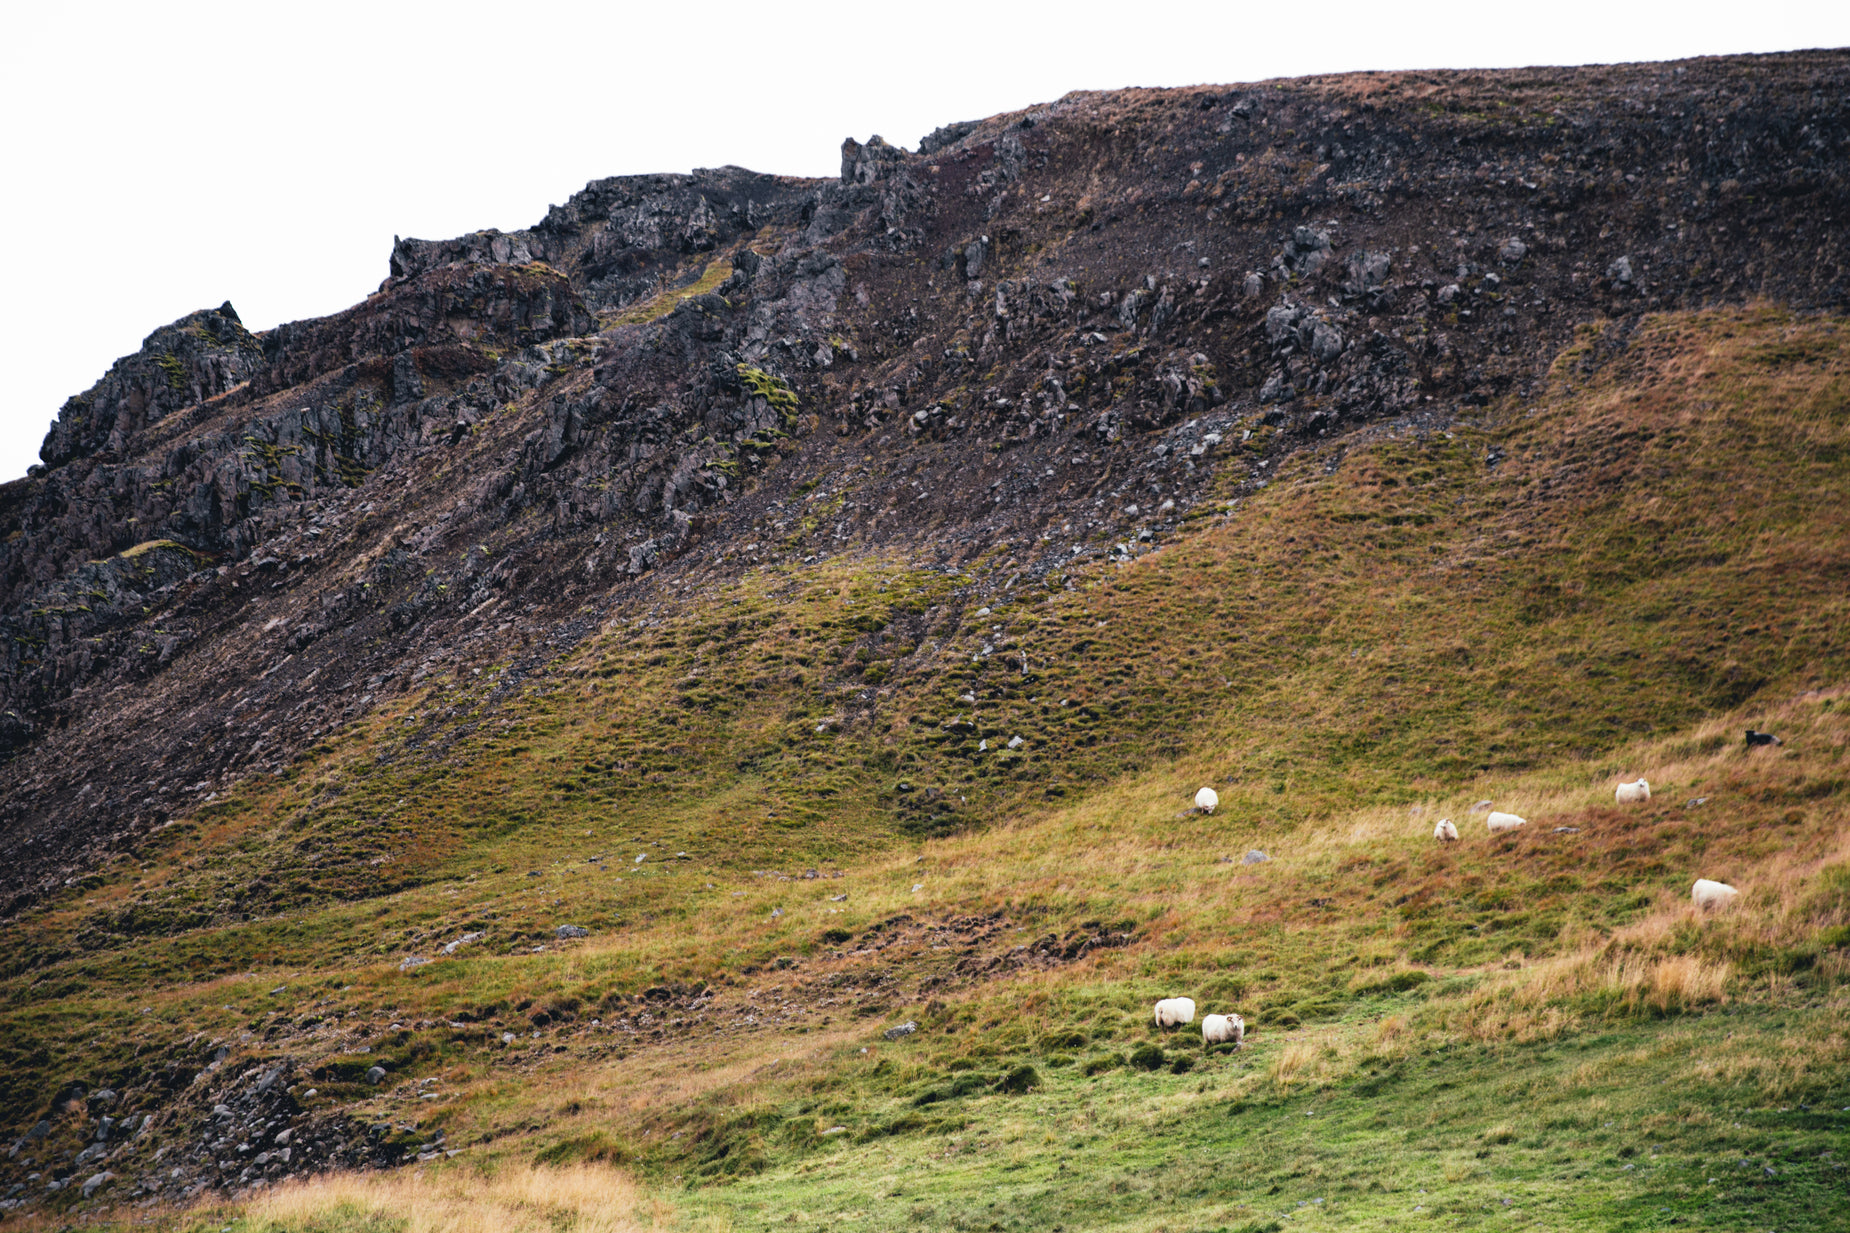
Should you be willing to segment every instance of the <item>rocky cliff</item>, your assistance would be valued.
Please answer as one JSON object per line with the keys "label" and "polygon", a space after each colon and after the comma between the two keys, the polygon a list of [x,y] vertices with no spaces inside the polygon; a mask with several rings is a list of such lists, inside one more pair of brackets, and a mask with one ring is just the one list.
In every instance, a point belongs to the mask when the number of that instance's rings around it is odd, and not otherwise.
{"label": "rocky cliff", "polygon": [[[346,312],[252,335],[229,304],[167,325],[61,410],[31,475],[0,488],[0,868],[0,900],[15,913],[239,781],[282,771],[303,748],[435,675],[513,662],[512,689],[612,613],[674,602],[683,579],[872,550],[938,565],[977,563],[972,603],[1163,542],[1206,494],[1251,491],[1283,457],[1388,423],[1439,428],[1493,399],[1525,396],[1583,324],[1618,321],[1579,361],[1592,371],[1644,313],[1768,299],[1804,312],[1845,307],[1850,55],[1822,52],[1593,69],[1353,75],[1226,87],[1072,94],[1050,105],[940,129],[911,152],[878,139],[844,142],[840,177],[818,182],[726,169],[594,181],[528,230],[396,243],[381,288]],[[806,499],[872,467],[883,478],[819,509]]]}

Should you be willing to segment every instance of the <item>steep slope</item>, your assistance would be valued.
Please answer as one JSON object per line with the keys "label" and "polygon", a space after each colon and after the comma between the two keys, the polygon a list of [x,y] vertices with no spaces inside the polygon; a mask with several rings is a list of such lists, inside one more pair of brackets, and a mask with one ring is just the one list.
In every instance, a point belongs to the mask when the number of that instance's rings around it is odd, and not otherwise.
{"label": "steep slope", "polygon": [[[3,1119],[23,1134],[12,1169],[77,1176],[98,1160],[148,1200],[439,1150],[621,1159],[657,1179],[749,1176],[781,1214],[823,1153],[840,1154],[854,1189],[893,1135],[935,1152],[971,1097],[1066,1119],[1100,1087],[1179,1109],[1168,1077],[1118,1071],[1150,995],[1182,987],[1248,1008],[1264,1073],[1223,1058],[1203,1096],[1288,1111],[1295,1084],[1364,1084],[1356,1033],[1380,1033],[1379,1067],[1416,1054],[1500,1075],[1499,1048],[1623,1025],[1626,1049],[1675,1048],[1680,1017],[1724,1005],[1758,1041],[1785,1014],[1822,1040],[1842,1039],[1843,638],[1846,620],[1843,54],[1815,54],[1601,70],[1336,78],[1249,87],[1091,95],[934,134],[918,152],[847,142],[839,184],[727,170],[596,182],[530,232],[399,243],[381,291],[344,315],[249,336],[228,306],[169,326],[61,415],[39,473],[6,491],[8,951]],[[1664,1082],[1641,1118],[1721,1091],[1823,1097],[1845,1077],[1834,1045],[1792,1070]],[[1519,801],[1537,825],[1518,838],[1437,855],[1420,836],[1482,795]],[[1749,886],[1751,911],[1704,931],[1671,907],[1698,867]],[[1647,815],[1602,806],[1616,773],[1646,773],[1669,794]],[[1748,756],[1722,730],[1779,720],[1791,747]],[[1209,780],[1224,802],[1211,822],[1185,810]],[[139,1137],[92,1137],[107,1110]]]}
{"label": "steep slope", "polygon": [[[21,904],[241,777],[275,771],[308,742],[425,673],[456,669],[467,646],[570,645],[585,601],[629,607],[665,594],[643,571],[691,549],[690,566],[874,549],[933,564],[968,564],[1006,539],[1016,564],[991,585],[1035,583],[1142,530],[1165,536],[1214,481],[1383,419],[1440,425],[1492,396],[1528,392],[1579,321],[1763,295],[1800,308],[1842,302],[1843,127],[1840,53],[1600,70],[1370,76],[1185,91],[1074,95],[1050,107],[939,131],[913,155],[878,141],[845,145],[841,183],[804,183],[733,170],[595,182],[529,232],[399,244],[381,291],[343,315],[249,338],[223,308],[171,326],[63,411],[46,444],[46,472],[9,486],[3,587],[8,635],[0,685],[18,755],[6,767],[8,877]],[[808,483],[829,492],[827,522],[789,508]],[[1193,439],[1158,457],[1152,433],[1193,422]],[[879,474],[878,490],[839,491],[858,473]]]}

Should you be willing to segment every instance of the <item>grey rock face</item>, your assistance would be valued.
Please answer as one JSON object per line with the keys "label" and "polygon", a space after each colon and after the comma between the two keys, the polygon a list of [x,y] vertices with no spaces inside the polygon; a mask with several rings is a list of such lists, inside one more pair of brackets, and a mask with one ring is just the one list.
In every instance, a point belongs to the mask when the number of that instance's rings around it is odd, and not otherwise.
{"label": "grey rock face", "polygon": [[215,310],[195,312],[149,335],[137,353],[117,361],[108,374],[91,389],[66,401],[40,449],[40,458],[52,469],[100,453],[120,458],[138,432],[178,411],[198,407],[251,377],[264,362],[261,347],[228,302]]}
{"label": "grey rock face", "polygon": [[1326,361],[1333,359],[1340,355],[1344,347],[1344,338],[1342,332],[1334,326],[1324,322],[1319,322],[1314,326],[1310,352],[1315,358]]}
{"label": "grey rock face", "polygon": [[979,122],[975,121],[955,123],[939,127],[919,142],[919,153],[923,156],[932,155],[955,144],[977,129]]}
{"label": "grey rock face", "polygon": [[884,1038],[890,1041],[896,1041],[916,1033],[918,1029],[917,1023],[913,1021],[908,1021],[886,1030],[883,1034]]}
{"label": "grey rock face", "polygon": [[1289,277],[1304,279],[1316,275],[1331,258],[1332,243],[1328,232],[1312,226],[1298,226],[1274,262],[1274,268]]}
{"label": "grey rock face", "polygon": [[1366,251],[1350,255],[1347,264],[1347,273],[1343,286],[1345,291],[1353,295],[1362,295],[1381,287],[1387,280],[1392,264],[1392,259],[1389,253],[1378,251]]}
{"label": "grey rock face", "polygon": [[895,168],[909,157],[905,149],[888,144],[879,135],[873,135],[865,145],[852,138],[844,139],[841,151],[841,183],[845,185],[869,185],[890,175]]}
{"label": "grey rock face", "polygon": [[563,940],[583,938],[590,936],[590,931],[583,927],[570,924],[557,926],[554,932],[557,939]]}
{"label": "grey rock face", "polygon": [[988,237],[980,237],[965,245],[963,250],[964,278],[971,280],[979,279],[988,251]]}

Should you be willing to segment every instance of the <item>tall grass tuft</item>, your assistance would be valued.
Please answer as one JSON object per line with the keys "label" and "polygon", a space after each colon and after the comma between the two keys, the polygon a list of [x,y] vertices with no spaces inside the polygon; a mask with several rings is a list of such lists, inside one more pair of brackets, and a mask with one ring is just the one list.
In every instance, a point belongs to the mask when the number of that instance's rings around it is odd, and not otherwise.
{"label": "tall grass tuft", "polygon": [[279,1187],[251,1202],[252,1226],[261,1233],[627,1233],[648,1228],[668,1213],[643,1198],[643,1193],[625,1175],[607,1166],[587,1164],[557,1168],[508,1165],[487,1176],[462,1169],[334,1174]]}

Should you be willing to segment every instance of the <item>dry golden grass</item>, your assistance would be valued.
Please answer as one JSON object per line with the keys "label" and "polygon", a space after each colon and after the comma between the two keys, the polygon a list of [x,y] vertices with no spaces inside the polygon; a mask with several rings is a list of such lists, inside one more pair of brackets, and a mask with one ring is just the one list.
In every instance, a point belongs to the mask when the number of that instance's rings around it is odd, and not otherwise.
{"label": "dry golden grass", "polygon": [[507,1165],[488,1175],[457,1169],[332,1174],[270,1190],[251,1202],[249,1214],[258,1229],[288,1230],[391,1229],[409,1233],[626,1233],[658,1227],[673,1215],[671,1209],[649,1197],[625,1175],[607,1166],[583,1164],[556,1168]]}
{"label": "dry golden grass", "polygon": [[1288,1088],[1297,1082],[1311,1077],[1320,1060],[1320,1051],[1317,1045],[1309,1041],[1292,1041],[1274,1056],[1269,1072],[1274,1083],[1281,1088]]}

